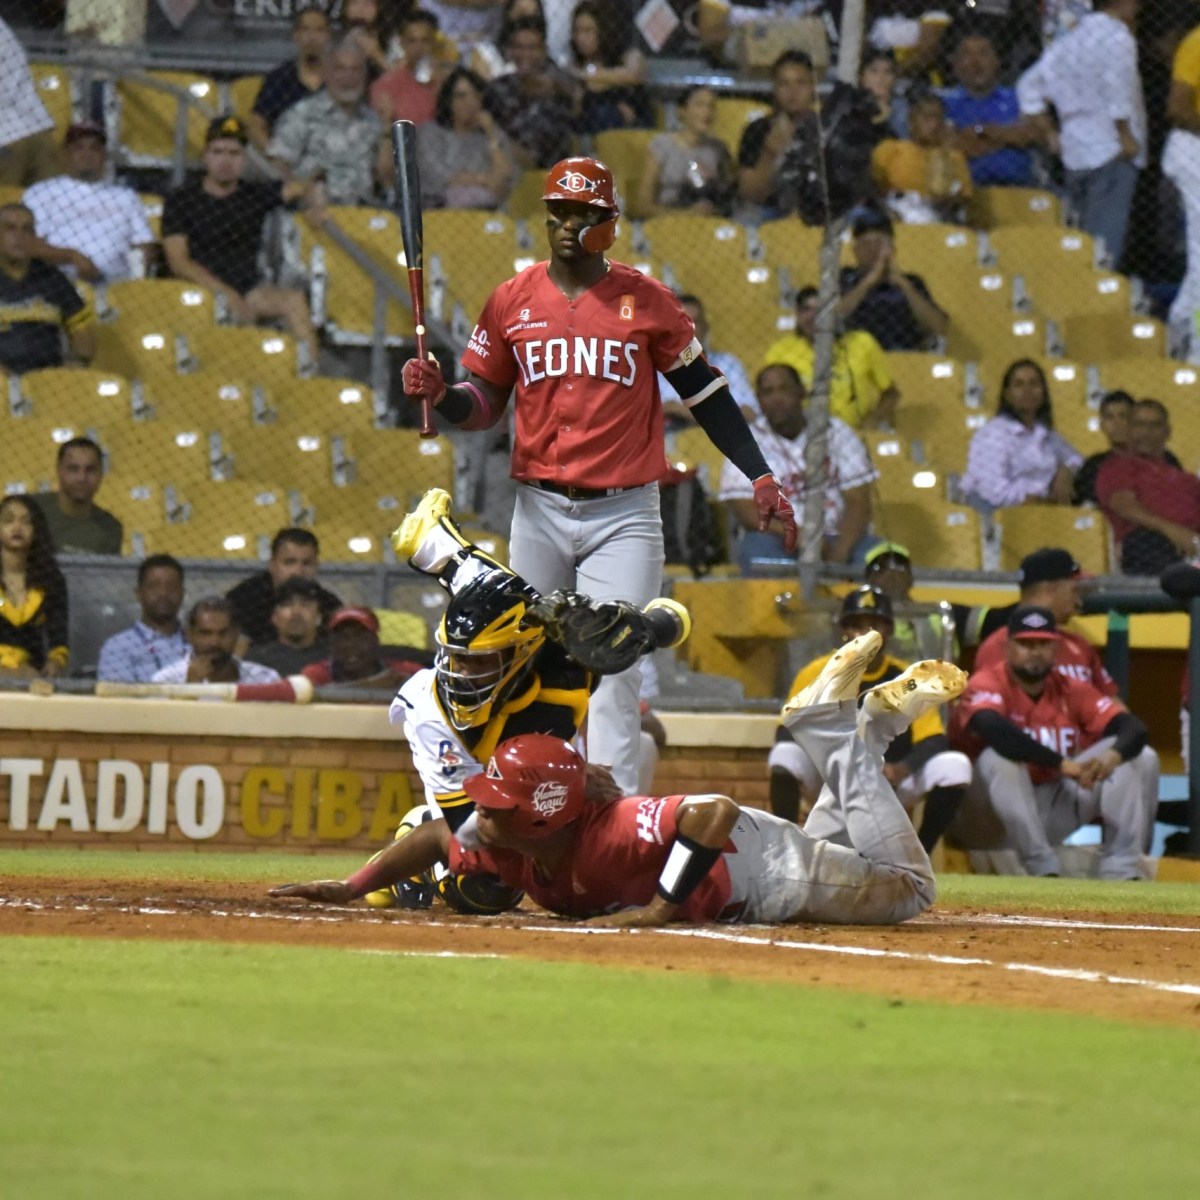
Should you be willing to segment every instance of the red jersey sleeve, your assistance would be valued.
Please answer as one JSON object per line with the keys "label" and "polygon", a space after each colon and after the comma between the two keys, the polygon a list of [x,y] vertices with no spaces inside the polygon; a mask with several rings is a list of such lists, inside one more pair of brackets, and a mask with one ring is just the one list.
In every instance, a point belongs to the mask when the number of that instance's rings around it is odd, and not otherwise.
{"label": "red jersey sleeve", "polygon": [[451,873],[464,875],[487,874],[498,876],[506,886],[519,888],[524,886],[524,858],[512,852],[482,849],[474,851],[465,850],[457,840],[451,837],[448,859]]}
{"label": "red jersey sleeve", "polygon": [[659,372],[664,372],[672,366],[695,337],[695,330],[691,318],[682,307],[674,293],[653,279],[643,276],[645,296],[642,302],[648,304],[654,330],[649,347],[652,362]]}
{"label": "red jersey sleeve", "polygon": [[1071,681],[1068,693],[1070,711],[1079,728],[1087,737],[1088,744],[1092,744],[1103,736],[1104,730],[1114,717],[1127,710],[1119,700],[1104,694],[1093,686],[1077,681]]}
{"label": "red jersey sleeve", "polygon": [[964,725],[976,713],[982,711],[994,711],[1006,716],[1008,708],[1008,680],[1004,674],[996,670],[977,670],[970,675],[967,688],[958,702],[958,711],[964,714],[963,721]]}
{"label": "red jersey sleeve", "polygon": [[505,341],[505,328],[504,311],[513,281],[507,281],[493,291],[475,325],[460,362],[467,371],[506,389],[510,389],[516,384],[518,366]]}

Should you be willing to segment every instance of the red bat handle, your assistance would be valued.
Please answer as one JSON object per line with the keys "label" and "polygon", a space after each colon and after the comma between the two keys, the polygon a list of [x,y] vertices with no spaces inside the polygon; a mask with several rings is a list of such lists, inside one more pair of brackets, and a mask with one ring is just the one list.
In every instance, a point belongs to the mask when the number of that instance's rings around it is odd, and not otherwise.
{"label": "red bat handle", "polygon": [[[423,267],[408,268],[408,277],[415,331],[416,357],[425,362],[427,355],[423,275]],[[423,396],[420,401],[420,419],[419,436],[426,439],[436,437],[437,431],[433,422],[431,402]]]}

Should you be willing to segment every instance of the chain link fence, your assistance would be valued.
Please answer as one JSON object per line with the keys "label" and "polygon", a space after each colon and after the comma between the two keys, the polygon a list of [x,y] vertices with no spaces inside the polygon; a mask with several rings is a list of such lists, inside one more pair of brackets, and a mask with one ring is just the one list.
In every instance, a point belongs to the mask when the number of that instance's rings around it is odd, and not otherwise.
{"label": "chain link fence", "polygon": [[[1005,583],[1031,550],[1062,545],[1091,573],[1154,575],[1200,532],[1199,284],[1200,190],[1200,11],[1172,0],[1120,0],[1094,12],[1086,4],[854,5],[843,26],[864,32],[848,54],[840,10],[814,4],[626,3],[466,6],[432,3],[433,24],[406,4],[229,0],[39,0],[0,7],[0,429],[4,492],[37,495],[64,554],[103,551],[132,564],[153,553],[213,563],[217,574],[261,569],[281,528],[312,530],[328,571],[355,566],[355,596],[417,617],[405,640],[421,645],[438,610],[386,582],[403,576],[387,534],[429,486],[450,489],[465,527],[503,556],[512,498],[506,428],[421,441],[398,379],[414,337],[385,141],[391,118],[421,120],[431,343],[450,375],[491,288],[547,254],[540,198],[546,168],[564,147],[598,155],[616,172],[626,209],[613,253],[684,294],[707,349],[761,433],[767,458],[796,497],[806,492],[805,459],[791,413],[812,386],[814,304],[822,226],[811,221],[813,107],[846,61],[873,101],[865,125],[826,145],[860,184],[843,239],[826,468],[825,579],[858,578],[865,548],[883,537],[909,546],[919,579]],[[663,383],[668,422],[663,489],[672,590],[695,609],[697,632],[683,667],[735,681],[748,703],[774,701],[798,664],[829,645],[829,605],[801,597],[795,562],[741,528],[735,508],[721,503],[723,462]],[[87,671],[109,620],[87,621],[86,591],[74,601],[72,669]],[[95,444],[103,479],[86,474]]]}

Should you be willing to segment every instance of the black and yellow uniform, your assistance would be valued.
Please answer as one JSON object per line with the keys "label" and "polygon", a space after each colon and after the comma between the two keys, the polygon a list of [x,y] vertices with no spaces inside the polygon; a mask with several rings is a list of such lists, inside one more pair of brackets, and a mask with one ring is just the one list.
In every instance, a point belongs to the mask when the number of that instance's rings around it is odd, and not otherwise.
{"label": "black and yellow uniform", "polygon": [[65,667],[68,660],[68,604],[66,582],[57,570],[45,588],[30,587],[21,607],[14,606],[0,585],[0,668],[16,669],[26,665],[40,671],[49,660]]}
{"label": "black and yellow uniform", "polygon": [[63,365],[62,331],[78,329],[92,323],[94,316],[91,308],[62,272],[40,260],[30,260],[22,276],[12,276],[0,266],[0,367],[13,374]]}

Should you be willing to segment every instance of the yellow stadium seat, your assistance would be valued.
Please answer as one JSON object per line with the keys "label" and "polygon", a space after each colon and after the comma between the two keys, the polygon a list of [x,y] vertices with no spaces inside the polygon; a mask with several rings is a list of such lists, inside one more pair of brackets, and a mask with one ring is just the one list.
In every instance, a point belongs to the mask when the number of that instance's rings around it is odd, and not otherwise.
{"label": "yellow stadium seat", "polygon": [[445,279],[449,296],[462,306],[469,321],[473,323],[494,288],[513,275],[519,258],[531,258],[535,261],[545,257],[545,253],[528,254],[517,245],[515,226],[511,218],[492,211],[443,209],[426,213],[424,219],[426,280],[436,277]]}
{"label": "yellow stadium seat", "polygon": [[186,337],[190,368],[195,370],[214,371],[268,387],[284,389],[298,377],[299,362],[296,342],[289,334],[267,329],[215,325],[194,331]]}
{"label": "yellow stadium seat", "polygon": [[464,528],[463,533],[481,550],[503,564],[507,565],[509,557],[509,547],[508,540],[504,537],[491,531],[476,528],[470,529]]}
{"label": "yellow stadium seat", "polygon": [[886,357],[886,366],[901,397],[901,410],[910,404],[929,405],[955,412],[964,405],[966,381],[963,363],[944,355],[918,352],[889,351]]}
{"label": "yellow stadium seat", "polygon": [[96,368],[119,373],[128,378],[146,381],[175,378],[187,353],[186,339],[181,335],[176,335],[164,322],[101,322],[96,325],[97,352],[92,364]]}
{"label": "yellow stadium seat", "polygon": [[920,463],[914,463],[914,473],[923,468],[943,478],[946,473],[963,471],[971,437],[986,417],[961,405],[951,406],[938,402],[909,401],[903,394],[896,415],[896,430],[907,439],[916,458],[919,449]]}
{"label": "yellow stadium seat", "polygon": [[385,560],[386,554],[390,547],[387,541],[388,534],[387,523],[368,512],[365,516],[318,522],[315,531],[320,540],[322,562],[358,562],[377,563]]}
{"label": "yellow stadium seat", "polygon": [[270,415],[271,411],[265,389],[257,388],[219,372],[197,372],[192,374],[155,378],[144,388],[144,399],[148,409],[143,416],[149,421],[166,422],[181,426],[201,422],[207,430],[222,431],[250,426]]}
{"label": "yellow stadium seat", "polygon": [[168,519],[168,509],[172,502],[179,503],[180,499],[175,496],[173,485],[152,479],[140,479],[110,472],[105,477],[99,501],[123,523],[127,536],[133,533],[145,534],[162,526]]}
{"label": "yellow stadium seat", "polygon": [[372,431],[370,437],[354,439],[350,450],[355,484],[375,496],[393,495],[406,497],[402,505],[404,512],[430,488],[439,487],[453,493],[454,477],[454,445],[446,438],[421,439],[414,430],[400,429]]}
{"label": "yellow stadium seat", "polygon": [[1045,319],[1035,313],[1015,313],[1010,310],[995,314],[995,320],[986,327],[979,322],[977,313],[968,318],[955,306],[945,306],[952,318],[947,339],[947,349],[954,356],[966,361],[975,361],[1002,369],[1014,360],[1022,358],[1036,358],[1044,353],[1047,345],[1048,329]]}
{"label": "yellow stadium seat", "polygon": [[542,196],[545,189],[546,171],[540,167],[522,171],[510,193],[505,206],[506,213],[514,220],[526,220],[532,229],[540,228],[546,216]]}
{"label": "yellow stadium seat", "polygon": [[377,608],[373,610],[380,623],[380,641],[386,645],[400,645],[423,649],[427,648],[430,640],[427,622],[420,614],[402,610]]}
{"label": "yellow stadium seat", "polygon": [[[752,275],[766,284],[771,277],[765,266],[749,261],[745,226],[721,217],[711,217],[685,213],[657,216],[643,222],[642,229],[651,258],[670,268],[679,288],[703,296],[714,297],[733,280],[749,280]],[[715,319],[721,305],[709,300],[710,320]]]}
{"label": "yellow stadium seat", "polygon": [[222,106],[224,110],[231,111],[244,121],[250,116],[263,82],[264,76],[260,74],[237,77],[226,84],[227,103]]}
{"label": "yellow stadium seat", "polygon": [[165,524],[147,532],[144,541],[148,553],[168,553],[180,558],[263,560],[269,555],[270,534],[258,531],[235,519],[194,518],[177,524]]}
{"label": "yellow stadium seat", "polygon": [[369,387],[354,380],[329,377],[317,377],[290,381],[284,389],[276,388],[270,393],[269,402],[278,422],[286,426],[308,425],[314,430],[334,434],[366,434],[374,429],[375,414],[372,392]]}
{"label": "yellow stadium seat", "polygon": [[676,433],[673,459],[684,462],[688,467],[700,469],[701,481],[707,493],[715,496],[718,490],[725,459],[723,454],[713,444],[703,429],[693,425]]}
{"label": "yellow stadium seat", "polygon": [[[313,274],[324,279],[323,313],[319,315],[332,341],[343,344],[369,344],[373,336],[375,317],[375,283],[351,253],[334,240],[338,233],[352,242],[367,257],[398,282],[405,296],[408,292],[401,238],[397,218],[384,209],[330,206],[325,228],[314,228],[306,219],[297,220],[301,253]],[[413,338],[412,306],[395,300],[387,301],[387,333],[390,341],[403,341]],[[314,250],[319,252],[324,269],[316,271]],[[428,250],[426,246],[426,277],[428,281]]]}
{"label": "yellow stadium seat", "polygon": [[933,298],[949,317],[949,326],[946,341],[948,355],[963,362],[977,361],[985,356],[996,328],[1005,325],[1019,315],[1013,311],[1012,280],[1001,271],[989,268],[980,268],[975,271],[960,271],[927,281]]}
{"label": "yellow stadium seat", "polygon": [[[1070,360],[1051,357],[1041,353],[1026,355],[1040,366],[1046,375],[1053,411],[1057,414],[1060,405],[1082,405],[1086,404],[1088,386],[1086,369],[1079,363]],[[983,406],[994,412],[999,400],[1003,377],[1012,360],[1006,361],[1000,358],[990,358],[978,364],[978,379],[983,392]]]}
{"label": "yellow stadium seat", "polygon": [[330,439],[318,431],[289,426],[268,425],[242,427],[221,437],[225,461],[222,470],[232,473],[233,479],[271,483],[277,487],[293,487],[303,489],[309,480],[319,484],[332,478]]}
{"label": "yellow stadium seat", "polygon": [[206,480],[212,475],[210,433],[200,422],[146,421],[126,424],[106,431],[104,442],[109,455],[109,470],[134,484],[152,483],[187,485]]}
{"label": "yellow stadium seat", "polygon": [[795,218],[785,218],[762,223],[757,232],[757,236],[768,264],[775,268],[787,268],[796,287],[815,285],[819,276],[819,258],[823,235],[821,228],[806,225]]}
{"label": "yellow stadium seat", "polygon": [[21,203],[25,188],[21,185],[14,185],[0,184],[0,205],[5,205]]}
{"label": "yellow stadium seat", "polygon": [[913,548],[917,567],[928,568],[978,570],[982,569],[982,540],[979,514],[968,507],[956,505],[932,496],[924,496],[916,500],[889,502],[876,510],[874,526],[879,537],[897,541]]}
{"label": "yellow stadium seat", "polygon": [[1163,323],[1151,317],[1125,314],[1090,314],[1066,317],[1059,325],[1067,355],[1077,361],[1092,363],[1141,357],[1163,359],[1166,354],[1166,331]]}
{"label": "yellow stadium seat", "polygon": [[[99,442],[104,450],[108,451],[113,429],[118,428],[116,423],[100,428],[91,422],[61,415],[43,416],[33,413],[28,415],[9,417],[0,422],[0,431],[3,435],[4,458],[6,471],[20,478],[32,473],[37,479],[49,481],[53,491],[54,466],[59,446],[75,437],[88,436]],[[131,421],[123,420],[121,426],[133,425]]]}
{"label": "yellow stadium seat", "polygon": [[1200,381],[1200,367],[1164,358],[1139,357],[1126,360],[1114,359],[1105,361],[1099,371],[1100,382],[1104,391],[1125,390],[1136,399],[1154,398],[1165,404],[1177,423],[1195,407]]}
{"label": "yellow stadium seat", "polygon": [[81,368],[55,368],[25,373],[20,380],[21,396],[31,404],[33,415],[65,423],[76,422],[100,428],[131,421],[134,415],[131,385],[128,380],[115,373]]}
{"label": "yellow stadium seat", "polygon": [[770,104],[762,100],[747,99],[719,96],[716,102],[716,113],[709,133],[725,142],[736,162],[740,141],[745,127],[756,119],[770,114]]}
{"label": "yellow stadium seat", "polygon": [[898,265],[904,270],[923,275],[931,289],[937,290],[946,274],[962,274],[971,279],[978,275],[980,251],[978,236],[974,231],[960,226],[944,224],[896,224],[894,238]]}
{"label": "yellow stadium seat", "polygon": [[214,297],[206,288],[189,282],[171,279],[141,279],[113,283],[106,288],[106,303],[111,319],[140,326],[158,325],[173,333],[189,333],[211,327],[214,323]]}
{"label": "yellow stadium seat", "polygon": [[651,141],[661,132],[655,129],[605,130],[595,136],[595,153],[612,171],[617,183],[624,213],[629,220],[642,216],[637,205]]}
{"label": "yellow stadium seat", "polygon": [[1061,203],[1053,193],[1038,189],[998,186],[976,189],[969,206],[970,222],[973,226],[990,230],[1009,225],[1062,225]]}
{"label": "yellow stadium seat", "polygon": [[1048,546],[1060,546],[1069,550],[1085,571],[1094,574],[1104,574],[1108,568],[1108,532],[1105,519],[1098,510],[1046,505],[1023,505],[997,510],[996,519],[1000,532],[1000,566],[1002,570],[1016,571],[1024,557],[1036,550]]}
{"label": "yellow stadium seat", "polygon": [[66,69],[58,64],[40,63],[30,63],[30,71],[38,96],[46,108],[49,116],[54,121],[57,135],[60,139],[73,122],[75,109],[70,75]]}
{"label": "yellow stadium seat", "polygon": [[680,281],[686,291],[694,291],[704,304],[710,327],[709,344],[706,348],[735,348],[739,358],[752,374],[765,357],[770,345],[794,325],[794,309],[789,303],[781,304],[781,290],[778,274],[762,264],[743,264],[736,273],[731,272],[721,281],[689,273],[687,281]]}
{"label": "yellow stadium seat", "polygon": [[118,81],[117,94],[120,107],[119,140],[127,159],[135,165],[163,165],[173,162],[175,155],[175,133],[179,105],[187,106],[187,126],[185,159],[198,159],[202,154],[206,129],[212,118],[218,115],[218,85],[212,77],[183,71],[149,71],[149,75],[159,82],[179,91],[182,95],[124,79]]}
{"label": "yellow stadium seat", "polygon": [[161,241],[161,224],[164,202],[162,196],[152,193],[139,193],[139,198],[142,203],[146,218],[154,235],[156,241]]}

